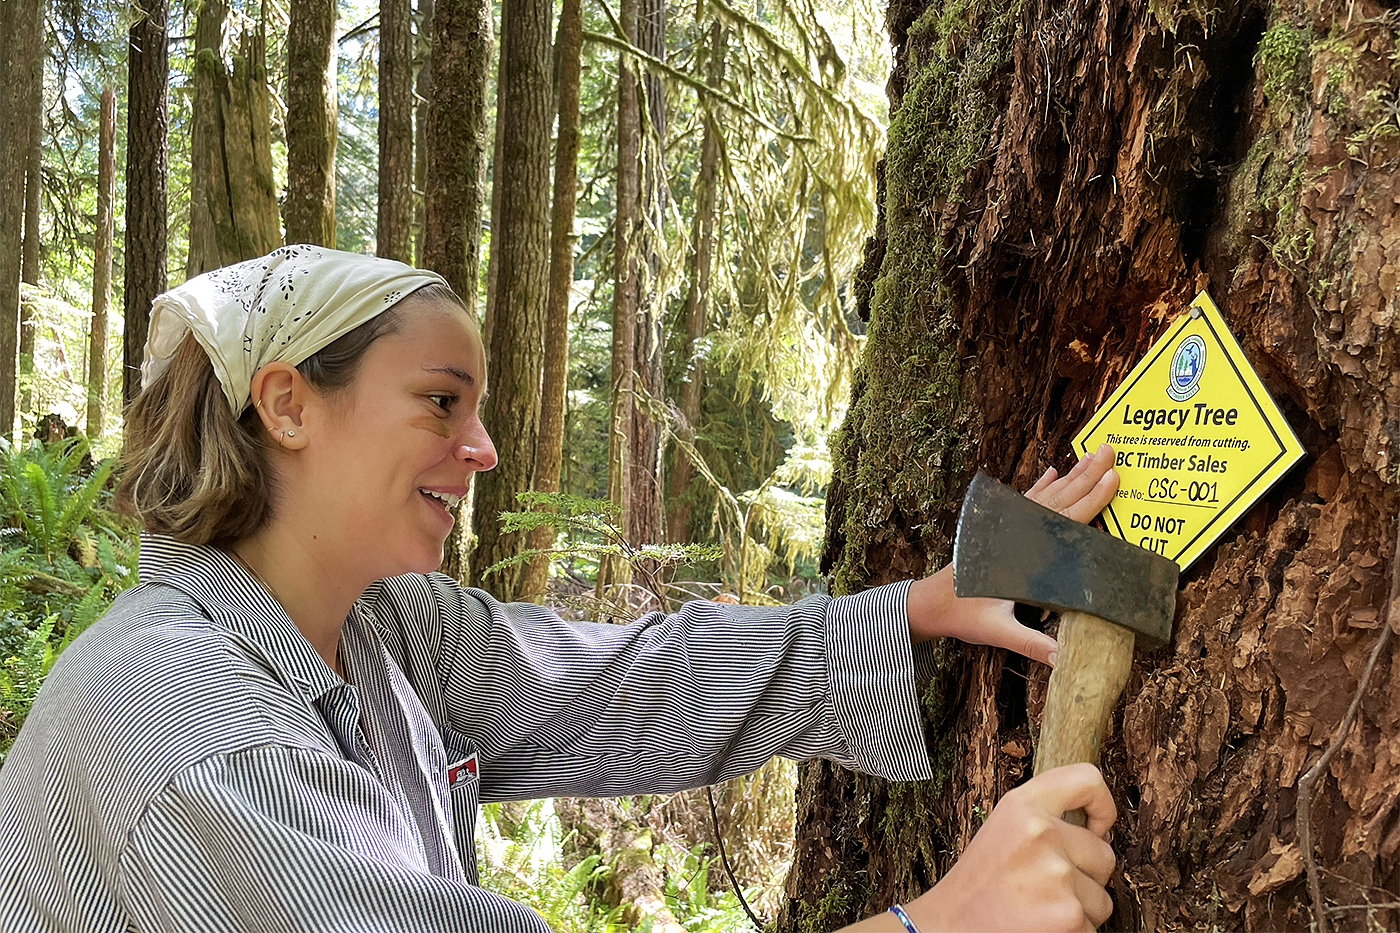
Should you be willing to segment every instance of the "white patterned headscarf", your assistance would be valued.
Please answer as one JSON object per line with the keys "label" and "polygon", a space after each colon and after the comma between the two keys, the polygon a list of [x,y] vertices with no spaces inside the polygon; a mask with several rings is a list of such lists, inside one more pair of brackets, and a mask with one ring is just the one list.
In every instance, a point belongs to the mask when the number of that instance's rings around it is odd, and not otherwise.
{"label": "white patterned headscarf", "polygon": [[202,274],[154,299],[142,368],[143,389],[166,370],[185,335],[191,331],[208,356],[236,417],[249,405],[251,378],[264,364],[280,360],[295,366],[347,333],[391,307],[403,297],[427,285],[446,282],[437,274],[385,259],[303,244],[277,248],[270,254]]}

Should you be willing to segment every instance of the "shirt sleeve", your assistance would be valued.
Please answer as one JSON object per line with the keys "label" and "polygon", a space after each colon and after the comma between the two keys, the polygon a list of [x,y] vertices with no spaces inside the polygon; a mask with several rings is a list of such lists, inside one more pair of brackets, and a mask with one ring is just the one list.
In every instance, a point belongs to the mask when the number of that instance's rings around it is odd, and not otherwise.
{"label": "shirt sleeve", "polygon": [[560,795],[600,796],[673,791],[717,782],[753,770],[775,754],[797,759],[821,757],[891,780],[928,779],[931,773],[916,694],[906,611],[907,583],[893,584],[848,597],[812,597],[785,607],[752,607],[693,601],[671,615],[654,613],[626,626],[567,621],[540,605],[499,603],[481,590],[463,588],[437,574],[388,580],[399,597],[374,611],[415,612],[441,627],[416,640],[433,656],[441,694],[425,703],[452,738],[465,737],[482,750],[481,793],[484,800]]}
{"label": "shirt sleeve", "polygon": [[410,818],[364,768],[323,753],[279,746],[263,746],[205,760],[181,773],[148,807],[130,835],[122,855],[124,897],[129,918],[142,931],[312,931],[400,933],[453,930],[465,933],[549,933],[544,920],[525,906],[462,881],[430,874]]}

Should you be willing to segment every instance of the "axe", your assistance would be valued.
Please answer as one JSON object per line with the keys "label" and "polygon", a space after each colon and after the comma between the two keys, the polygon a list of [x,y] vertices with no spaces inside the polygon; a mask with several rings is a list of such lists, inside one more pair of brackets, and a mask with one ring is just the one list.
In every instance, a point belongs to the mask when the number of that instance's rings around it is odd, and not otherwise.
{"label": "axe", "polygon": [[[1097,764],[1111,713],[1126,685],[1136,637],[1152,648],[1170,641],[1179,571],[1174,561],[1067,518],[979,472],[970,485],[959,516],[953,558],[955,595],[1009,599],[1061,612],[1058,657],[1050,678],[1034,764],[1035,773],[1080,761]],[[1065,813],[1066,820],[1085,826],[1083,810]]]}

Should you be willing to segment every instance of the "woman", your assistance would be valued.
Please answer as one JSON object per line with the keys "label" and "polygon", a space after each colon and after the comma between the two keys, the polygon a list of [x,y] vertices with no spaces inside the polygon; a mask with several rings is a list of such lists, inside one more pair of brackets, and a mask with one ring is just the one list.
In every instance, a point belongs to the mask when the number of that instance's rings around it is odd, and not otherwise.
{"label": "woman", "polygon": [[[697,603],[623,627],[565,622],[537,605],[505,605],[436,573],[456,502],[497,456],[477,413],[486,389],[485,354],[475,325],[440,277],[388,261],[299,245],[196,278],[155,301],[140,394],[129,411],[119,503],[143,522],[140,581],[59,658],[0,774],[0,926],[7,930],[544,930],[543,920],[525,907],[477,887],[471,835],[479,799],[672,791],[748,772],[774,754],[825,757],[893,780],[931,777],[913,685],[910,643],[948,634],[1053,661],[1054,639],[1018,626],[1005,603],[953,599],[948,572],[839,599],[813,598],[782,610]],[[1107,917],[1113,805],[1096,770],[1086,766],[1049,772],[1007,795],[950,876],[917,901],[859,925],[860,929],[1083,928]],[[1030,494],[1085,521],[1116,489],[1111,456],[1099,452],[1061,480],[1049,471]],[[1086,806],[1089,830],[1060,822],[1059,812]]]}

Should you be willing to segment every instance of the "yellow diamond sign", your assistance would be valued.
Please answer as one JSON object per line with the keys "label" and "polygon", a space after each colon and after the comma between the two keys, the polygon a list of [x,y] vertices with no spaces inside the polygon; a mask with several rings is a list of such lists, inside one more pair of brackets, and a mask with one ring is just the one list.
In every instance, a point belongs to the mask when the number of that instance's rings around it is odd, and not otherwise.
{"label": "yellow diamond sign", "polygon": [[1303,455],[1303,449],[1241,350],[1209,296],[1203,290],[1072,441],[1080,456],[1106,442],[1115,449],[1121,488],[1102,514],[1110,534],[1173,559],[1185,570]]}

